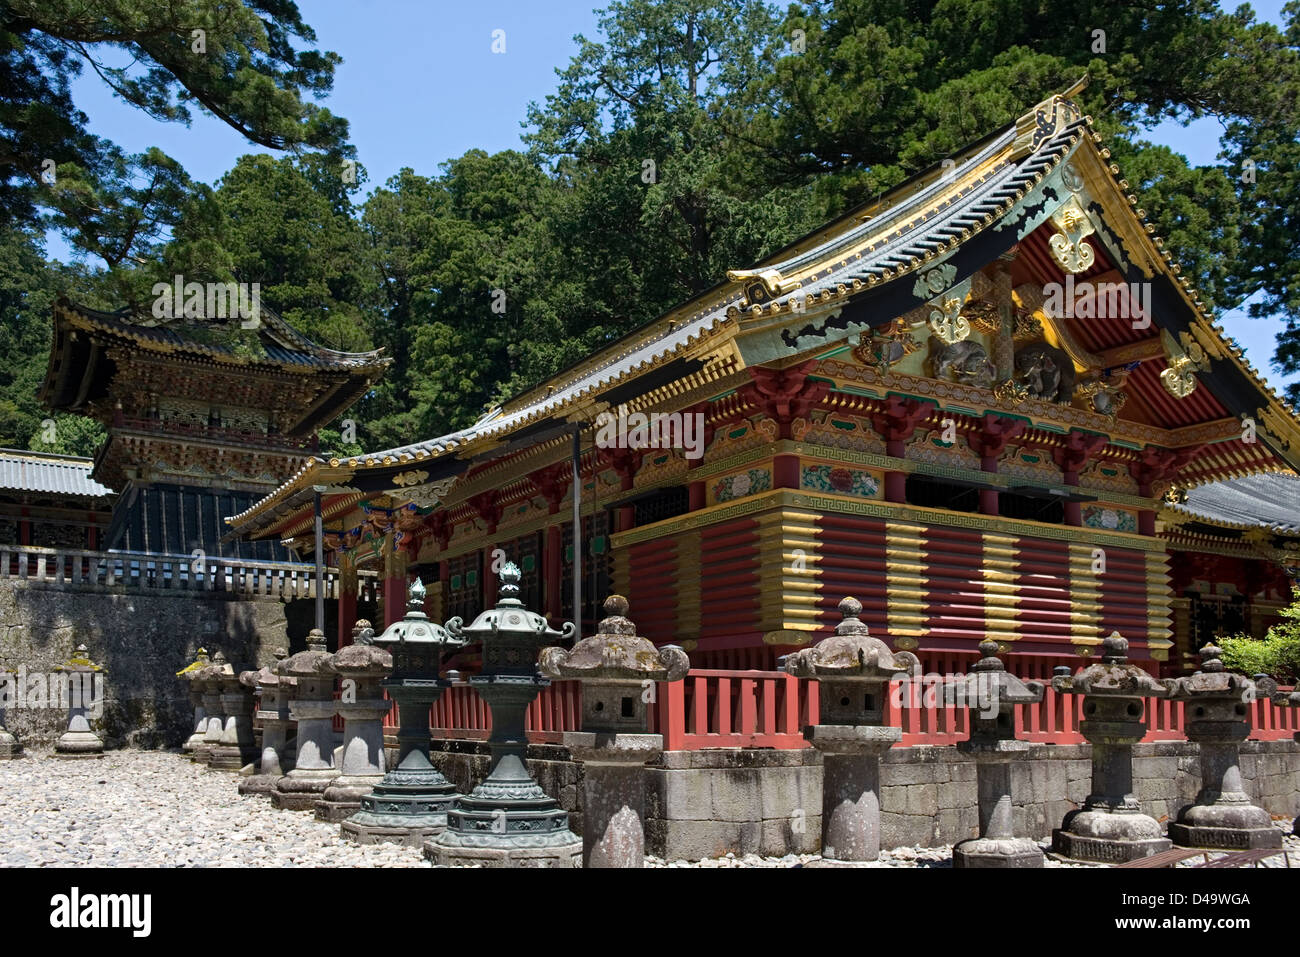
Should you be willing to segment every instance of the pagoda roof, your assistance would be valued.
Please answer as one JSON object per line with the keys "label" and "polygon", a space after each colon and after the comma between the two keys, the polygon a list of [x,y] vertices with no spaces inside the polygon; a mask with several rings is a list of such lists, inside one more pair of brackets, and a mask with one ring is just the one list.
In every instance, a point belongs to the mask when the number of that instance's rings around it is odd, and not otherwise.
{"label": "pagoda roof", "polygon": [[90,478],[94,460],[87,458],[0,448],[0,490],[89,499],[112,498],[117,493]]}
{"label": "pagoda roof", "polygon": [[[1203,354],[1195,373],[1197,389],[1180,409],[1170,396],[1160,396],[1161,339],[1134,341],[1115,331],[1113,341],[1089,341],[1091,359],[1118,357],[1123,350],[1152,351],[1129,382],[1151,397],[1142,407],[1156,425],[1136,425],[1130,443],[1180,445],[1191,428],[1212,422],[1213,442],[1227,441],[1233,416],[1258,416],[1259,442],[1200,457],[1201,481],[1262,470],[1300,466],[1300,419],[1223,335],[1155,232],[1087,117],[1068,99],[1081,85],[1041,102],[1018,120],[746,270],[729,271],[726,280],[575,365],[491,410],[471,426],[436,438],[346,459],[317,459],[251,509],[228,519],[233,534],[269,535],[290,525],[289,515],[304,506],[303,491],[319,484],[341,491],[392,492],[461,473],[474,462],[567,433],[605,409],[655,393],[703,388],[744,367],[827,355],[900,316],[922,309],[944,288],[934,286],[935,275],[950,289],[1015,248],[1032,264],[1047,261],[1042,228],[1077,195],[1093,199],[1083,212],[1096,226],[1096,235],[1084,239],[1098,255],[1096,268],[1080,273],[1079,280],[1108,272],[1152,284],[1152,330]],[[1112,432],[1105,417],[1072,409],[1074,419],[1099,432]],[[1052,417],[1046,402],[1030,399],[1018,408]]]}
{"label": "pagoda roof", "polygon": [[378,350],[358,354],[328,349],[309,340],[268,307],[260,304],[254,343],[222,341],[193,320],[157,320],[126,309],[110,312],[87,308],[60,297],[54,305],[53,342],[48,369],[38,395],[51,410],[80,411],[93,401],[111,395],[116,366],[114,354],[138,353],[237,369],[250,373],[283,374],[332,382],[334,386],[295,422],[287,423],[286,434],[301,434],[330,419],[361,397],[392,362]]}

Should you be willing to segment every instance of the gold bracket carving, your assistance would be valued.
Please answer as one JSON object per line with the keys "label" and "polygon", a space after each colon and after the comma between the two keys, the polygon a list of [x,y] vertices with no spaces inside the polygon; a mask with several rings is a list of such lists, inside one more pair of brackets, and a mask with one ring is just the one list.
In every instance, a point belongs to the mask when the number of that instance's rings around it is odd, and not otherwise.
{"label": "gold bracket carving", "polygon": [[1055,259],[1063,268],[1072,273],[1079,273],[1091,267],[1096,259],[1092,246],[1083,240],[1095,231],[1093,224],[1075,198],[1071,198],[1052,215],[1051,220],[1059,231],[1050,238],[1049,245]]}
{"label": "gold bracket carving", "polygon": [[1208,366],[1208,358],[1203,348],[1186,332],[1180,333],[1179,340],[1175,341],[1170,333],[1166,330],[1161,332],[1161,339],[1169,367],[1159,374],[1162,384],[1168,392],[1177,398],[1184,398],[1194,391],[1198,383],[1195,373],[1206,370]]}

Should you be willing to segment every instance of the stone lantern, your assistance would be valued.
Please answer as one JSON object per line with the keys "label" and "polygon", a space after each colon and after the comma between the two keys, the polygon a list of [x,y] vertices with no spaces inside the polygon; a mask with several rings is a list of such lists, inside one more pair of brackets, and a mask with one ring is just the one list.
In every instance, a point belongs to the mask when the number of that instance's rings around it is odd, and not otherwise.
{"label": "stone lantern", "polygon": [[537,655],[543,645],[572,637],[577,629],[568,621],[561,632],[549,628],[544,617],[525,608],[518,598],[521,572],[513,562],[503,567],[497,606],[481,613],[469,627],[458,618],[449,619],[446,630],[469,643],[482,642],[483,671],[468,680],[491,710],[492,728],[488,744],[492,756],[488,777],[448,811],[448,829],[423,847],[426,856],[441,865],[580,867],[583,842],[568,829],[568,814],[540,788],[528,771],[525,759],[527,743],[524,727],[527,708],[548,681],[537,673]]}
{"label": "stone lantern", "polygon": [[239,794],[270,794],[276,782],[288,769],[286,740],[290,722],[288,699],[292,678],[278,676],[275,669],[288,656],[284,649],[278,648],[272,653],[276,662],[255,672],[249,671],[241,673],[240,680],[260,690],[256,718],[262,722],[262,744],[259,762],[254,774],[241,780],[238,789]]}
{"label": "stone lantern", "polygon": [[429,710],[451,683],[438,674],[443,653],[463,647],[464,641],[451,636],[442,626],[429,620],[423,609],[426,591],[418,577],[410,587],[406,616],[373,640],[391,654],[393,662],[392,676],[382,684],[398,708],[398,761],[368,797],[361,798],[361,809],[341,824],[342,837],[363,844],[393,842],[418,847],[447,828],[447,811],[461,795],[430,761]]}
{"label": "stone lantern", "polygon": [[335,674],[332,655],[326,649],[325,635],[318,629],[312,629],[307,637],[308,649],[281,661],[276,667],[278,676],[296,679],[296,693],[290,704],[291,718],[297,722],[297,755],[295,768],[278,779],[271,793],[272,805],[278,809],[311,810],[339,771],[334,767],[333,717],[337,709],[333,696]]}
{"label": "stone lantern", "polygon": [[252,725],[254,683],[242,681],[242,673],[237,673],[231,668],[229,673],[220,675],[219,682],[222,711],[224,715],[224,727],[217,744],[209,754],[209,767],[219,770],[238,771],[257,760],[258,756]]}
{"label": "stone lantern", "polygon": [[822,854],[825,859],[844,861],[876,861],[880,852],[879,758],[901,739],[901,729],[883,725],[889,680],[911,670],[918,662],[910,652],[892,653],[885,643],[869,635],[868,626],[858,618],[863,606],[856,598],[846,597],[838,605],[842,618],[833,635],[785,658],[785,669],[790,675],[820,681],[820,723],[804,729],[804,736],[823,756]]}
{"label": "stone lantern", "polygon": [[662,752],[662,736],[648,732],[647,704],[653,700],[654,682],[682,680],[690,669],[686,652],[671,645],[658,650],[650,640],[637,636],[635,624],[626,617],[629,602],[621,595],[610,595],[604,602],[605,617],[600,623],[597,634],[578,642],[571,651],[555,646],[542,649],[539,669],[546,678],[581,680],[583,709],[582,731],[565,733],[563,743],[574,759],[584,765],[583,865],[587,867],[642,867],[644,862],[644,764]]}
{"label": "stone lantern", "polygon": [[101,757],[104,750],[104,741],[91,730],[86,714],[97,700],[103,705],[98,692],[102,692],[102,682],[95,680],[104,674],[104,669],[90,660],[86,646],[80,643],[69,661],[52,669],[57,673],[67,676],[65,687],[67,692],[69,723],[67,729],[56,742],[55,749],[56,756],[68,758]]}
{"label": "stone lantern", "polygon": [[1115,631],[1103,641],[1103,658],[1073,675],[1055,675],[1051,684],[1058,692],[1084,695],[1083,718],[1079,730],[1092,747],[1092,784],[1083,808],[1068,812],[1060,829],[1053,833],[1053,849],[1068,858],[1117,864],[1157,854],[1172,847],[1158,822],[1142,812],[1133,790],[1132,746],[1144,736],[1143,698],[1168,698],[1168,688],[1137,665],[1127,663],[1128,642]]}
{"label": "stone lantern", "polygon": [[344,739],[340,774],[329,785],[315,806],[316,820],[332,823],[341,822],[359,810],[362,800],[384,779],[385,763],[383,721],[392,704],[383,697],[381,684],[393,671],[393,659],[389,652],[373,644],[373,629],[368,621],[361,620],[354,629],[354,643],[334,653],[333,667],[343,683],[336,711],[344,717]]}
{"label": "stone lantern", "polygon": [[[21,744],[15,736],[4,727],[4,701],[0,698],[0,760],[16,759],[23,756],[23,749]],[[10,686],[16,689],[17,673],[4,667],[0,672],[0,686]]]}
{"label": "stone lantern", "polygon": [[195,681],[197,673],[210,664],[210,659],[205,648],[198,648],[195,661],[176,674],[187,683],[189,702],[194,711],[194,730],[181,747],[182,753],[192,754],[195,748],[203,739],[207,726],[206,712],[203,705],[202,686]]}
{"label": "stone lantern", "polygon": [[1250,728],[1247,718],[1247,701],[1254,699],[1256,684],[1245,676],[1224,670],[1221,648],[1211,643],[1200,649],[1202,669],[1191,675],[1166,680],[1172,700],[1185,702],[1185,734],[1199,746],[1201,785],[1194,804],[1182,809],[1175,822],[1169,824],[1169,837],[1180,846],[1232,849],[1281,847],[1283,833],[1273,826],[1269,813],[1251,804],[1245,793],[1239,763],[1239,744],[1249,736]]}
{"label": "stone lantern", "polygon": [[953,850],[953,868],[1022,868],[1043,867],[1043,852],[1033,840],[1015,837],[1013,829],[1013,801],[1011,791],[1011,762],[1029,749],[1029,743],[1015,739],[1014,711],[1017,705],[1041,702],[1046,688],[1041,682],[1025,682],[1008,673],[998,656],[999,643],[988,638],[978,645],[982,658],[973,665],[969,674],[944,686],[945,704],[967,707],[972,727],[970,738],[957,744],[958,752],[972,756],[977,764],[977,781],[980,827],[980,837],[958,843]]}
{"label": "stone lantern", "polygon": [[202,738],[195,744],[190,760],[200,764],[210,764],[212,751],[220,744],[225,724],[221,701],[222,679],[234,673],[221,650],[217,651],[208,667],[196,672],[192,681],[192,687],[197,687],[201,695],[206,725]]}

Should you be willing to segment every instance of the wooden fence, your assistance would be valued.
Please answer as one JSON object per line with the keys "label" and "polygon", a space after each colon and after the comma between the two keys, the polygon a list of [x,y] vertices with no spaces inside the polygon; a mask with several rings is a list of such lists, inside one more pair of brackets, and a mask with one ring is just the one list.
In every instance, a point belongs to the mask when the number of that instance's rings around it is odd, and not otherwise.
{"label": "wooden fence", "polygon": [[[657,685],[650,709],[650,731],[664,735],[665,750],[700,750],[712,748],[798,749],[808,746],[800,729],[819,720],[818,683],[799,680],[781,672],[710,670],[692,670],[682,682]],[[969,736],[967,709],[943,705],[940,694],[928,692],[928,685],[894,683],[886,709],[886,723],[903,729],[900,746],[953,745]],[[1059,695],[1049,687],[1041,704],[1016,706],[1016,732],[1021,739],[1044,744],[1081,744],[1082,699],[1075,695]],[[530,707],[525,727],[530,743],[559,744],[565,731],[581,727],[581,690],[578,681],[558,681],[543,689]],[[459,684],[447,690],[431,710],[430,725],[433,738],[453,740],[485,740],[492,729],[487,706],[469,684]],[[1266,698],[1249,703],[1250,740],[1290,740],[1300,728],[1300,709],[1276,706]],[[1147,741],[1183,741],[1184,705],[1150,698],[1146,703]],[[395,704],[384,724],[390,730],[398,724]]]}

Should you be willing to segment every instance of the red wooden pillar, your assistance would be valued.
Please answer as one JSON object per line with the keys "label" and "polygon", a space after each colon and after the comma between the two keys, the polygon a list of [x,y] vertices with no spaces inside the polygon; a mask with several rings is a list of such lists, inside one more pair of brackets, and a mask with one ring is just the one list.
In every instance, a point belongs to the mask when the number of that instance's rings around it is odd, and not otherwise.
{"label": "red wooden pillar", "polygon": [[618,532],[628,531],[635,527],[635,506],[623,506],[615,510],[616,530]]}
{"label": "red wooden pillar", "polygon": [[[996,474],[1000,457],[1010,443],[1024,433],[1027,424],[1022,420],[1008,418],[988,413],[983,418],[979,429],[970,436],[970,446],[981,456],[981,468],[984,472]],[[980,510],[982,514],[999,515],[999,493],[997,489],[981,489],[980,494]]]}
{"label": "red wooden pillar", "polygon": [[382,584],[383,614],[385,628],[404,617],[407,588],[406,577],[406,553],[395,547],[391,530],[385,537],[384,546],[384,576]]}
{"label": "red wooden pillar", "polygon": [[[1071,430],[1063,446],[1054,450],[1054,459],[1062,471],[1064,485],[1078,487],[1080,473],[1092,456],[1108,443],[1107,436]],[[1080,502],[1066,502],[1065,507],[1065,524],[1073,526],[1082,526]]]}
{"label": "red wooden pillar", "polygon": [[358,581],[354,563],[348,555],[340,551],[338,555],[338,588],[337,597],[338,619],[338,643],[340,648],[352,644],[352,631],[357,619]]}
{"label": "red wooden pillar", "polygon": [[688,506],[690,511],[695,511],[704,508],[706,503],[706,483],[702,480],[696,480],[690,482],[688,486]]}
{"label": "red wooden pillar", "polygon": [[774,459],[774,465],[773,484],[774,488],[798,489],[800,485],[800,465],[798,456],[788,455],[776,455]]}
{"label": "red wooden pillar", "polygon": [[559,621],[562,617],[562,543],[563,537],[562,528],[558,525],[547,526],[545,538],[543,561],[544,580],[546,584],[545,613],[552,621]]}
{"label": "red wooden pillar", "polygon": [[484,608],[493,608],[497,603],[499,584],[498,574],[492,570],[493,561],[492,554],[497,549],[493,547],[480,551],[481,562],[480,564],[483,583],[483,592]]}
{"label": "red wooden pillar", "polygon": [[[886,443],[886,455],[901,459],[906,457],[906,443],[918,425],[930,416],[937,408],[934,402],[891,395],[884,402],[880,410],[872,415],[872,423],[875,430]],[[895,470],[885,472],[885,497],[887,501],[902,503],[906,502],[906,473]]]}

